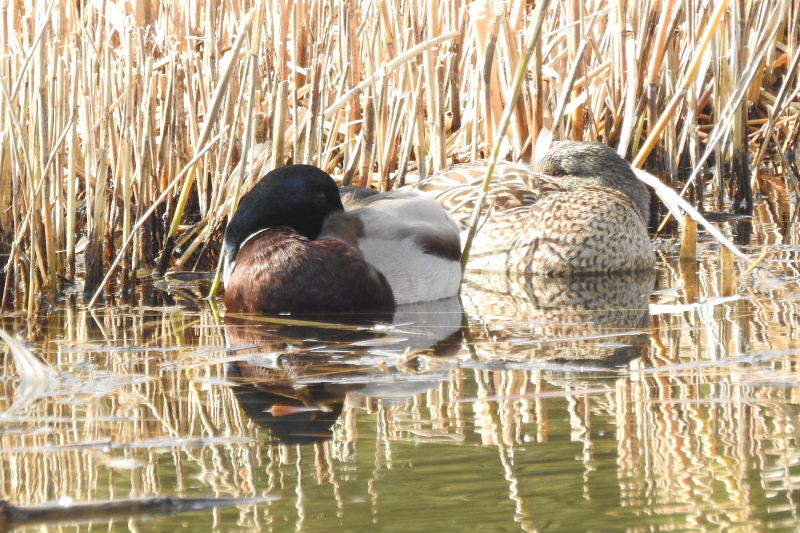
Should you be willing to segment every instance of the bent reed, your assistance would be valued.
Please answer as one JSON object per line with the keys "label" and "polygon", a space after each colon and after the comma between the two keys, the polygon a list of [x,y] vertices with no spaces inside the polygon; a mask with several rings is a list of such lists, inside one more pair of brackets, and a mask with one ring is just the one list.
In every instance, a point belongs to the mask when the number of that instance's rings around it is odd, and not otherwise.
{"label": "bent reed", "polygon": [[[216,269],[222,228],[240,196],[267,170],[290,162],[314,164],[347,182],[386,190],[403,185],[410,173],[422,177],[454,163],[489,155],[523,48],[523,34],[530,21],[534,2],[337,0],[164,2],[157,0],[114,0],[75,2],[4,0],[0,36],[0,261],[5,265],[1,304],[33,313],[73,282],[82,281],[86,301],[96,293],[114,294],[131,281],[167,270]],[[795,188],[790,175],[800,122],[797,69],[800,58],[800,0],[699,2],[695,0],[551,1],[503,146],[503,159],[529,159],[543,139],[599,140],[614,147],[638,166],[647,165],[676,188],[685,188],[693,201],[715,209],[749,211],[756,191]]]}

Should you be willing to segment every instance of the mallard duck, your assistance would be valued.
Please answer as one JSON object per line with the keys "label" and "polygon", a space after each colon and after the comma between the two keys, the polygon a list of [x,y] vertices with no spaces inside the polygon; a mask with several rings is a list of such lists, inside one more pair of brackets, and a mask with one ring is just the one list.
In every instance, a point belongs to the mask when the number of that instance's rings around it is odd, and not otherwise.
{"label": "mallard duck", "polygon": [[291,165],[272,170],[241,198],[238,208],[226,227],[222,249],[226,307],[232,311],[266,313],[364,313],[393,311],[396,304],[435,300],[457,294],[461,280],[459,231],[455,223],[438,203],[418,192],[404,191],[381,193],[356,187],[339,188],[327,173],[311,165]]}
{"label": "mallard duck", "polygon": [[[555,143],[548,153],[532,164],[502,162],[497,166],[485,209],[487,214],[473,242],[467,267],[472,270],[497,271],[567,276],[579,274],[635,271],[653,268],[655,257],[646,226],[649,216],[649,193],[645,185],[636,178],[628,163],[608,147],[599,143],[564,141]],[[461,228],[466,230],[488,162],[458,164],[421,181],[416,188],[430,194],[449,211]]]}

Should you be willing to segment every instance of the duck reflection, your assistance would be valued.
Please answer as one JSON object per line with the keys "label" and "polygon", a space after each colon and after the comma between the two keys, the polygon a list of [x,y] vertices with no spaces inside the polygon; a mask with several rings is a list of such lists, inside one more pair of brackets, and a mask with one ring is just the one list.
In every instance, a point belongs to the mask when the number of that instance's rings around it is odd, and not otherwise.
{"label": "duck reflection", "polygon": [[476,274],[466,279],[463,299],[465,310],[472,320],[470,329],[478,355],[515,360],[534,360],[610,366],[622,365],[642,355],[649,344],[649,298],[656,280],[656,272],[648,272],[567,278],[555,278],[540,276],[517,277]]}
{"label": "duck reflection", "polygon": [[363,316],[359,322],[350,317],[343,325],[340,316],[314,316],[316,320],[327,322],[323,328],[307,323],[287,323],[286,317],[277,317],[278,323],[264,322],[272,319],[261,317],[225,316],[227,346],[236,349],[236,360],[227,365],[227,376],[238,383],[234,388],[234,394],[243,410],[253,422],[266,429],[276,441],[288,444],[307,444],[331,439],[333,428],[349,395],[365,396],[386,401],[405,399],[430,389],[448,378],[447,372],[430,372],[420,367],[416,354],[448,355],[458,351],[462,343],[462,307],[457,298],[399,306],[389,322],[386,316]]}
{"label": "duck reflection", "polygon": [[332,427],[342,412],[345,397],[349,389],[347,385],[320,383],[295,386],[281,371],[274,372],[246,362],[240,362],[229,365],[228,376],[243,382],[232,389],[241,408],[254,423],[268,430],[270,434],[276,441],[288,444],[307,444],[329,439],[332,435]]}

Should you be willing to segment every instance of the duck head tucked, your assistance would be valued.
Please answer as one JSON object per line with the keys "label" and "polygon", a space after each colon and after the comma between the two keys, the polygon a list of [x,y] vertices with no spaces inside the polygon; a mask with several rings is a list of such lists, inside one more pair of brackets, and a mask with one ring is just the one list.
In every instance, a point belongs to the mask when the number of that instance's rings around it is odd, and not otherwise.
{"label": "duck head tucked", "polygon": [[[630,167],[614,150],[602,144],[590,142],[561,141],[553,144],[549,151],[531,164],[498,162],[487,200],[490,211],[473,241],[467,268],[471,270],[510,272],[565,277],[588,274],[650,270],[656,259],[647,231],[649,219],[649,192]],[[488,164],[485,160],[456,165],[422,180],[418,187],[452,210],[463,229],[469,226],[473,209],[482,193],[481,186]]]}
{"label": "duck head tucked", "polygon": [[457,294],[461,279],[459,233],[456,224],[436,201],[413,191],[378,192],[365,188],[348,186],[340,189],[327,173],[311,165],[290,165],[270,171],[242,198],[226,229],[222,248],[226,305],[231,310],[254,312],[355,313],[392,311],[395,305],[447,298]]}
{"label": "duck head tucked", "polygon": [[234,262],[237,252],[245,242],[256,234],[268,228],[283,226],[294,230],[300,235],[312,240],[318,237],[327,216],[336,211],[344,211],[338,187],[330,176],[320,169],[311,165],[296,164],[278,168],[268,173],[247,193],[241,198],[237,210],[225,229],[223,245],[224,263],[224,280],[227,284],[234,266]]}
{"label": "duck head tucked", "polygon": [[343,313],[342,320],[360,320],[360,314],[382,313],[393,313],[395,303],[391,288],[383,275],[367,262],[359,249],[352,244],[334,236],[319,236],[328,215],[343,210],[339,189],[328,174],[311,165],[290,165],[272,171],[259,181],[241,200],[225,231],[223,251],[225,303],[229,311],[272,314],[286,312],[319,316],[332,313]]}
{"label": "duck head tucked", "polygon": [[646,226],[649,220],[649,192],[646,186],[636,177],[628,163],[611,148],[603,144],[595,142],[561,141],[553,144],[552,148],[543,156],[532,164],[534,171],[557,179],[560,184],[577,187],[592,185],[598,185],[619,191],[628,196],[634,203]]}

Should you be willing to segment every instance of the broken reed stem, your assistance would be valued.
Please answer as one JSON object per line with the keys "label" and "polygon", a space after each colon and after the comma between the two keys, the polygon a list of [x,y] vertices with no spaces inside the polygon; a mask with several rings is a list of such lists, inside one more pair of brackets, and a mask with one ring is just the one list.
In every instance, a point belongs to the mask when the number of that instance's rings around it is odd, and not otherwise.
{"label": "broken reed stem", "polygon": [[150,206],[147,210],[132,227],[128,238],[123,242],[115,259],[107,271],[87,305],[88,307],[92,307],[95,303],[100,295],[104,287],[109,280],[115,269],[123,259],[125,251],[128,247],[135,236],[136,232],[153,213],[158,206],[169,196],[175,187],[194,166],[197,161],[228,131],[227,125],[207,144],[198,151],[195,155],[178,174],[167,186],[161,194]]}
{"label": "broken reed stem", "polygon": [[684,222],[681,229],[681,233],[679,259],[682,261],[693,261],[697,259],[697,222],[688,214],[684,216]]}

